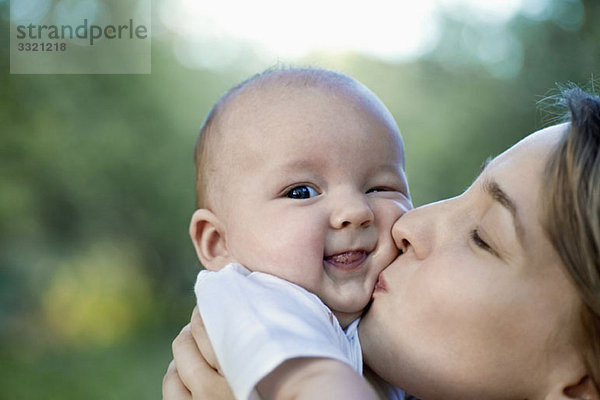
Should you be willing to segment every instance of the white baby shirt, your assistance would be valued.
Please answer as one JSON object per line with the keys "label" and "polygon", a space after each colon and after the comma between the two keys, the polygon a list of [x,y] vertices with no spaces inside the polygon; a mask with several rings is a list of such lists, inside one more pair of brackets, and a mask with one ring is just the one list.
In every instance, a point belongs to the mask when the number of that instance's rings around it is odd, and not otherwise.
{"label": "white baby shirt", "polygon": [[250,271],[239,264],[230,264],[218,272],[201,271],[198,276],[195,289],[199,310],[223,373],[232,388],[236,399],[259,400],[255,385],[284,361],[299,357],[316,357],[336,359],[349,365],[362,375],[362,356],[357,328],[359,320],[355,321],[344,331],[331,311],[318,297],[299,286],[269,274]]}

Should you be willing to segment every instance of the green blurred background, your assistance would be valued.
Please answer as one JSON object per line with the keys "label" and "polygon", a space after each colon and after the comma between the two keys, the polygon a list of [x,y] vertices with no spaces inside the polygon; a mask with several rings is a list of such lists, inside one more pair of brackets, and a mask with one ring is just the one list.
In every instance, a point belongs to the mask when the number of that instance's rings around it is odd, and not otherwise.
{"label": "green blurred background", "polygon": [[[216,58],[214,64],[192,67],[177,56],[178,33],[169,31],[153,14],[152,71],[150,75],[9,75],[9,1],[0,0],[0,194],[0,399],[160,399],[161,378],[171,358],[170,342],[188,319],[194,303],[192,285],[199,266],[187,235],[188,220],[194,209],[193,144],[208,109],[224,91],[242,79],[277,62],[277,58],[264,57],[250,43],[239,42],[224,60]],[[415,206],[460,193],[470,183],[483,160],[549,122],[537,105],[560,82],[589,83],[600,71],[600,0],[523,0],[535,5],[537,12],[518,12],[502,22],[491,22],[447,5],[438,10],[439,41],[427,51],[408,60],[394,61],[352,53],[313,52],[283,63],[323,66],[348,73],[369,86],[393,112],[406,141],[408,175]],[[343,13],[331,16],[332,30]],[[156,0],[153,10],[169,4]]]}

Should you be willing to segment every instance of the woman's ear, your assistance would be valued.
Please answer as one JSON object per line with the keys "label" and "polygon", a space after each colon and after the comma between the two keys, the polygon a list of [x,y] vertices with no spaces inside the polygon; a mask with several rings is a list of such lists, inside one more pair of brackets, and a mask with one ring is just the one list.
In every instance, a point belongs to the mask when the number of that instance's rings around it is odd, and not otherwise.
{"label": "woman's ear", "polygon": [[564,352],[560,357],[560,361],[555,370],[553,378],[551,380],[551,387],[549,393],[543,398],[546,400],[600,400],[600,393],[589,373],[580,353],[571,347],[571,352]]}
{"label": "woman's ear", "polygon": [[215,271],[221,269],[230,262],[229,257],[224,229],[221,222],[214,213],[206,209],[199,209],[194,212],[191,219],[189,232],[199,260],[206,269]]}
{"label": "woman's ear", "polygon": [[566,399],[591,400],[600,400],[600,394],[594,383],[590,377],[586,375],[575,384],[567,387],[563,391],[563,395],[564,393]]}

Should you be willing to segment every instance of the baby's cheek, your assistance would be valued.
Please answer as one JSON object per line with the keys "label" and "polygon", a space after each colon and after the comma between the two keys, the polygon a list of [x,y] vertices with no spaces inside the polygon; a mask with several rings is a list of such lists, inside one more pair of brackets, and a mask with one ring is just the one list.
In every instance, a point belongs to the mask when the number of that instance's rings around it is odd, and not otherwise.
{"label": "baby's cheek", "polygon": [[376,223],[382,227],[380,228],[390,233],[391,228],[396,221],[409,210],[413,208],[411,204],[408,200],[382,199],[378,199],[372,206],[375,214]]}
{"label": "baby's cheek", "polygon": [[383,204],[376,216],[376,225],[378,233],[378,246],[379,250],[377,256],[379,258],[378,262],[384,263],[388,265],[398,257],[398,250],[392,236],[392,228],[394,224],[404,213],[404,209],[396,202],[387,201],[387,204]]}
{"label": "baby's cheek", "polygon": [[401,206],[403,209],[402,215],[407,212],[414,209],[414,207],[411,200],[406,200],[402,202],[401,201]]}
{"label": "baby's cheek", "polygon": [[269,240],[270,244],[265,250],[264,258],[268,259],[273,273],[307,288],[314,287],[318,282],[323,272],[323,261],[325,237],[317,227],[298,227],[290,226],[288,229],[276,230]]}

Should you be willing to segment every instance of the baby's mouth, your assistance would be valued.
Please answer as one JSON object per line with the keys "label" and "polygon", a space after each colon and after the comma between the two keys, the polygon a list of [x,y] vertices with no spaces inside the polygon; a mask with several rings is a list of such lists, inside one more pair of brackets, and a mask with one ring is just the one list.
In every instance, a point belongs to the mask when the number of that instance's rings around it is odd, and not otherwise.
{"label": "baby's mouth", "polygon": [[367,251],[359,250],[353,250],[340,253],[324,257],[325,262],[338,268],[345,269],[353,269],[361,265],[368,255]]}

